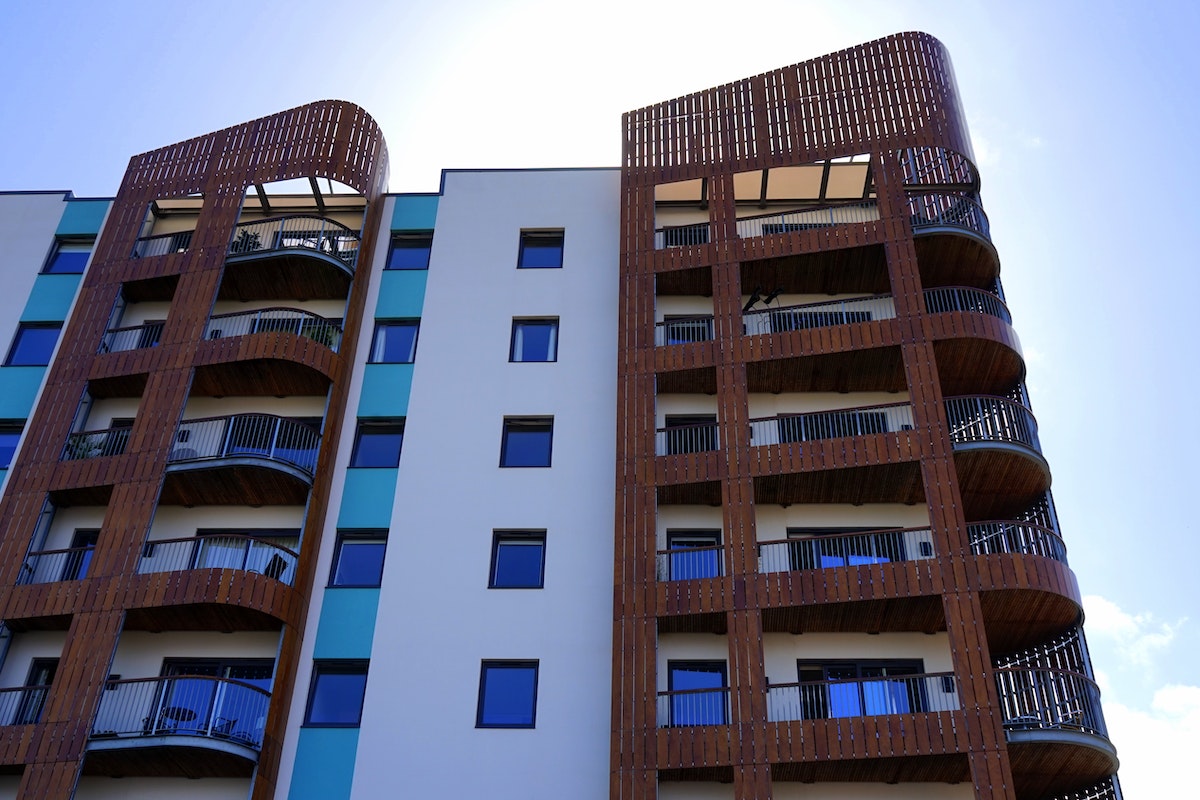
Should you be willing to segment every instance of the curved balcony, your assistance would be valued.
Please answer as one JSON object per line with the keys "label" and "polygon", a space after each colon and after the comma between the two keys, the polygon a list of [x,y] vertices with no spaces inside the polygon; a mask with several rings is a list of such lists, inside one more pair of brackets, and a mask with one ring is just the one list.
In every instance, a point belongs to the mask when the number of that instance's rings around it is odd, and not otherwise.
{"label": "curved balcony", "polygon": [[945,399],[950,436],[967,518],[1008,518],[1044,495],[1050,484],[1049,466],[1041,455],[1036,422],[1031,411],[1024,404],[1008,398],[995,396],[966,396]]}
{"label": "curved balcony", "polygon": [[204,336],[208,340],[262,333],[287,333],[308,338],[336,352],[341,344],[342,329],[332,321],[310,312],[299,309],[277,307],[212,316],[206,326]]}
{"label": "curved balcony", "polygon": [[[279,541],[240,534],[215,534],[174,539],[146,541],[136,570],[138,574],[145,574],[203,569],[231,569],[260,574],[288,585],[292,585],[298,556],[296,552]],[[295,546],[295,537],[289,537],[288,541]]]}
{"label": "curved balcony", "polygon": [[124,453],[131,431],[128,427],[91,431],[84,431],[69,434],[60,460],[68,461],[120,455]]}
{"label": "curved balcony", "polygon": [[1069,731],[1107,737],[1107,732],[1100,708],[1100,692],[1095,682],[1081,672],[1063,669],[1024,667],[1004,667],[996,669],[996,680],[1001,702],[1005,729],[1008,733],[1027,731]]}
{"label": "curved balcony", "polygon": [[901,675],[864,679],[829,680],[770,685],[767,690],[768,722],[778,722],[950,711],[959,710],[960,703],[953,672],[913,675]]}
{"label": "curved balcony", "polygon": [[911,193],[908,197],[908,212],[915,239],[914,243],[922,281],[925,286],[964,284],[980,288],[991,287],[999,275],[999,258],[991,242],[989,221],[978,201],[969,195],[948,193]]}
{"label": "curved balcony", "polygon": [[102,354],[112,352],[122,352],[156,346],[160,341],[165,323],[160,321],[142,324],[138,326],[110,329],[104,333],[98,352]]}
{"label": "curved balcony", "polygon": [[1050,528],[1028,522],[1006,520],[970,523],[967,527],[971,551],[974,555],[989,555],[1002,553],[1040,556],[1067,564],[1066,548],[1060,536]]}
{"label": "curved balcony", "polygon": [[949,398],[945,400],[951,440],[956,451],[972,449],[978,446],[1018,446],[1040,453],[1040,443],[1037,436],[1037,425],[1031,411],[1023,405],[1007,398],[992,396],[969,396]]}
{"label": "curved balcony", "polygon": [[[344,298],[355,272],[360,244],[360,233],[332,220],[312,215],[290,215],[238,224],[234,229],[227,251],[227,264],[237,267],[225,269],[218,295],[219,299],[256,300],[290,297],[333,299]],[[329,269],[313,269],[314,262],[326,265]]]}
{"label": "curved balcony", "polygon": [[954,312],[981,313],[998,318],[1011,326],[1013,320],[1007,307],[999,297],[988,291],[966,287],[942,287],[923,291],[927,314]]}
{"label": "curved balcony", "polygon": [[840,536],[820,536],[758,542],[758,572],[770,573],[821,569],[922,560],[933,558],[935,554],[931,530],[927,527],[870,531]]}
{"label": "curved balcony", "polygon": [[880,294],[874,296],[837,301],[812,303],[750,311],[742,315],[745,335],[753,335],[788,332],[886,319],[896,318],[894,301],[891,295]]}
{"label": "curved balcony", "polygon": [[988,219],[979,202],[967,195],[936,193],[921,193],[908,195],[910,220],[915,234],[924,234],[944,231],[948,229],[968,232],[990,242],[990,228]]}
{"label": "curved balcony", "polygon": [[783,414],[773,417],[750,420],[752,446],[773,445],[912,430],[914,423],[911,404],[906,402],[865,407],[794,414]]}

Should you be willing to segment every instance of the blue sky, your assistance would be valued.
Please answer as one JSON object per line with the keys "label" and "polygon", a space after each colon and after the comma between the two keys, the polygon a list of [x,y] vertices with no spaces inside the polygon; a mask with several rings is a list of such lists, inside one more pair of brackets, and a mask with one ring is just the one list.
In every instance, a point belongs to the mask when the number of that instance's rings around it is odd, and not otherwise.
{"label": "blue sky", "polygon": [[[112,196],[131,155],[312,100],[333,96],[358,102],[382,125],[390,146],[392,191],[434,191],[442,168],[618,165],[621,112],[806,59],[898,31],[918,29],[940,37],[952,54],[983,178],[983,199],[1001,257],[1004,285],[1025,349],[1031,391],[1064,535],[1086,601],[1089,637],[1113,740],[1121,751],[1123,784],[1130,797],[1178,795],[1184,777],[1173,775],[1200,737],[1200,607],[1190,502],[1200,493],[1200,417],[1191,407],[1197,395],[1193,316],[1200,280],[1192,238],[1198,228],[1187,184],[1200,170],[1194,145],[1198,119],[1200,3],[1038,2],[661,2],[618,0],[584,6],[561,2],[324,3],[296,0],[284,3],[13,3],[0,30],[5,125],[0,132],[0,190],[72,189],[80,196]],[[356,38],[356,18],[370,20]]]}

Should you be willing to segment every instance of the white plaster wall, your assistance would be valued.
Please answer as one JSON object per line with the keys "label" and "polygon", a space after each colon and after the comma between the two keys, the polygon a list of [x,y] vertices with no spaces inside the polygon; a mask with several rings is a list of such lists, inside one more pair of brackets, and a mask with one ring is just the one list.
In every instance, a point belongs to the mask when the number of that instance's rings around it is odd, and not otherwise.
{"label": "white plaster wall", "polygon": [[765,670],[770,683],[795,683],[798,679],[797,660],[922,659],[925,673],[949,672],[953,670],[947,633],[927,634],[916,632],[874,634],[858,633],[807,633],[799,635],[784,633],[768,633],[763,635]]}
{"label": "white plaster wall", "polygon": [[167,320],[170,303],[162,301],[147,302],[131,303],[126,305],[118,322],[114,327],[123,328],[129,328],[142,325],[148,320]]}
{"label": "white plaster wall", "polygon": [[[667,531],[671,530],[704,529],[723,529],[722,509],[718,507],[698,506],[660,506],[656,523],[656,550],[665,550]],[[727,541],[722,534],[721,542]]]}
{"label": "white plaster wall", "polygon": [[272,299],[256,301],[219,301],[214,304],[211,316],[249,312],[261,309],[272,308],[283,308],[303,310],[330,319],[341,319],[345,312],[345,302],[337,300],[280,300]]}
{"label": "white plaster wall", "polygon": [[80,429],[84,431],[109,429],[114,418],[135,418],[140,404],[140,398],[105,398],[95,400],[83,425]]}
{"label": "white plaster wall", "polygon": [[656,404],[656,428],[664,428],[666,416],[687,415],[717,415],[717,408],[715,396],[704,394],[662,394],[657,397]]}
{"label": "white plaster wall", "polygon": [[[607,798],[609,779],[616,347],[619,172],[615,170],[447,172],[438,217],[383,584],[353,790],[354,798],[375,798],[391,789],[400,773],[411,795]],[[482,659],[539,659],[536,730],[475,729],[480,667]],[[544,528],[548,530],[544,590],[487,590],[492,533],[495,528]],[[502,422],[505,416],[554,416],[553,466],[548,469],[499,469]],[[560,317],[558,362],[510,365],[508,355],[512,318],[527,316]],[[563,269],[516,269],[521,229],[565,229]],[[462,752],[471,752],[470,769],[462,769]]]}
{"label": "white plaster wall", "polygon": [[41,194],[0,194],[0,241],[4,241],[4,247],[0,249],[0,278],[5,289],[0,294],[0,353],[0,361],[7,354],[17,328],[17,324],[35,280],[54,244],[54,234],[65,208],[65,193]]}
{"label": "white plaster wall", "polygon": [[323,396],[252,397],[244,396],[217,398],[197,396],[189,398],[182,416],[184,420],[249,413],[270,414],[283,417],[323,417],[327,399]]}
{"label": "white plaster wall", "polygon": [[56,508],[46,540],[36,549],[43,550],[65,549],[70,546],[75,529],[100,529],[107,508],[103,506],[79,506]]}
{"label": "white plaster wall", "polygon": [[660,207],[656,208],[655,228],[660,228],[668,226],[689,225],[709,222],[709,213],[707,209],[700,209],[696,206],[689,206],[685,207]]}
{"label": "white plaster wall", "polygon": [[658,800],[734,800],[735,794],[733,785],[713,782],[658,782]]}
{"label": "white plaster wall", "polygon": [[[806,784],[778,781],[773,783],[772,794],[775,800],[970,800],[975,797],[972,785],[968,783],[955,784],[935,783],[903,783],[891,785],[882,783],[822,783]],[[681,800],[687,795],[674,795]],[[662,800],[667,800],[661,793]]]}
{"label": "white plaster wall", "polygon": [[304,508],[299,506],[199,506],[190,508],[164,505],[156,509],[148,540],[176,539],[194,535],[198,529],[226,529],[245,530],[269,528],[283,528],[300,529],[303,523]]}
{"label": "white plaster wall", "polygon": [[929,523],[927,506],[923,504],[908,505],[898,503],[890,504],[881,503],[860,505],[844,504],[797,504],[786,507],[775,505],[755,505],[756,539],[761,542],[786,539],[788,527],[855,527],[880,529],[926,527]]}
{"label": "white plaster wall", "polygon": [[244,631],[231,633],[178,631],[158,633],[126,630],[122,632],[108,672],[122,675],[123,680],[160,676],[164,658],[259,658],[276,659],[281,634],[269,631]]}
{"label": "white plaster wall", "polygon": [[[252,785],[250,779],[128,778],[115,778],[84,776],[79,780],[73,800],[161,800],[166,797],[175,800],[243,800],[249,796]],[[5,784],[0,783],[0,798],[8,796],[4,794]],[[15,796],[16,786],[13,790]]]}
{"label": "white plaster wall", "polygon": [[861,408],[870,406],[909,402],[908,392],[806,392],[773,394],[767,393],[752,393],[748,397],[750,419],[756,419],[774,416],[778,414],[795,414],[840,409]]}
{"label": "white plaster wall", "polygon": [[35,658],[60,658],[66,637],[66,631],[32,631],[14,634],[0,671],[0,687],[7,688],[16,687],[25,685],[29,670],[31,660]]}
{"label": "white plaster wall", "polygon": [[713,301],[711,297],[688,296],[673,296],[660,296],[656,298],[656,322],[663,322],[666,316],[697,316],[712,315],[714,311]]}
{"label": "white plaster wall", "polygon": [[681,660],[696,661],[719,661],[728,663],[728,636],[708,633],[679,633],[677,634],[662,634],[658,636],[657,659],[657,688],[660,692],[669,690],[668,662]]}

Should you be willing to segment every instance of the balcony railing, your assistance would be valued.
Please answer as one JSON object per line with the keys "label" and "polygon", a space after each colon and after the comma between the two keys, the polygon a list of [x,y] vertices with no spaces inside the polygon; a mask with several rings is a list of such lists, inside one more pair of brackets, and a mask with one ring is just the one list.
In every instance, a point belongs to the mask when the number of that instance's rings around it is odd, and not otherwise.
{"label": "balcony railing", "polygon": [[896,316],[893,298],[888,294],[830,302],[822,302],[751,311],[743,314],[744,330],[747,335],[766,334],[802,330],[892,318]]}
{"label": "balcony railing", "polygon": [[758,569],[760,573],[769,573],[842,567],[929,559],[934,557],[932,533],[928,527],[871,531],[839,536],[816,536],[758,543]]}
{"label": "balcony railing", "polygon": [[91,734],[92,739],[161,736],[187,736],[229,741],[255,749],[260,749],[271,694],[256,686],[236,680],[203,676],[173,676],[147,679],[109,681],[105,687]]}
{"label": "balcony railing", "polygon": [[820,681],[771,685],[767,691],[768,720],[773,722],[949,711],[959,709],[960,703],[953,673],[939,673]]}
{"label": "balcony railing", "polygon": [[1028,522],[1012,521],[987,521],[968,524],[967,529],[972,553],[976,555],[986,555],[1002,553],[1036,555],[1067,563],[1065,544],[1057,533],[1049,528]]}
{"label": "balcony railing", "polygon": [[707,245],[711,239],[709,222],[677,226],[668,226],[656,229],[654,241],[655,249],[700,245]]}
{"label": "balcony railing", "polygon": [[712,315],[670,319],[655,324],[655,346],[661,346],[710,341],[714,339],[714,323]]}
{"label": "balcony railing", "polygon": [[284,308],[267,308],[258,310],[219,315],[210,318],[204,334],[206,339],[213,339],[257,333],[276,332],[290,333],[309,338],[337,352],[343,331],[333,322],[323,317],[303,310]]}
{"label": "balcony railing", "polygon": [[912,429],[914,424],[911,403],[896,403],[867,407],[784,415],[750,420],[751,445],[759,446],[893,432]]}
{"label": "balcony railing", "polygon": [[657,696],[657,718],[659,727],[672,727],[706,725],[725,725],[730,720],[728,687],[660,692]]}
{"label": "balcony railing", "polygon": [[949,227],[958,228],[975,233],[990,241],[990,231],[988,219],[979,203],[972,198],[963,195],[935,193],[909,194],[908,200],[910,219],[914,232],[932,228]]}
{"label": "balcony railing", "polygon": [[335,221],[321,217],[302,215],[293,215],[240,224],[235,227],[228,251],[230,257],[261,253],[300,249],[319,253],[337,259],[352,270],[355,266],[359,250],[360,238],[357,232]]}
{"label": "balcony railing", "polygon": [[1052,800],[1122,800],[1122,795],[1118,778],[1114,775],[1092,787],[1056,796]]}
{"label": "balcony railing", "polygon": [[[136,572],[143,574],[212,568],[237,570],[259,573],[288,585],[293,582],[298,554],[280,541],[239,534],[215,534],[175,539],[146,541]],[[297,542],[293,536],[286,541],[294,547]]]}
{"label": "balcony railing", "polygon": [[992,396],[951,397],[945,400],[952,443],[959,444],[994,442],[1023,445],[1040,452],[1036,421],[1028,408],[1010,399]]}
{"label": "balcony railing", "polygon": [[657,456],[675,455],[711,451],[719,449],[719,438],[718,425],[715,421],[694,424],[670,426],[656,430],[655,443]]}
{"label": "balcony railing", "polygon": [[179,424],[174,448],[168,456],[168,462],[172,464],[219,459],[253,457],[286,463],[299,469],[311,477],[315,469],[321,435],[307,425],[291,419],[263,414],[241,414],[237,415],[183,421]]}
{"label": "balcony railing", "polygon": [[153,322],[135,326],[108,330],[104,335],[98,353],[120,352],[156,346],[160,341],[165,323],[161,322]]}
{"label": "balcony railing", "polygon": [[130,435],[130,427],[92,431],[85,431],[69,434],[61,460],[76,460],[123,454]]}
{"label": "balcony railing", "polygon": [[669,581],[719,577],[725,575],[724,558],[724,548],[720,546],[710,547],[689,547],[658,551],[656,555],[656,571],[658,581]]}
{"label": "balcony railing", "polygon": [[818,208],[793,209],[788,211],[740,218],[736,221],[737,236],[741,238],[748,238],[794,231],[799,231],[830,227],[836,225],[871,222],[879,219],[878,207],[874,201],[860,203],[842,204]]}
{"label": "balcony railing", "polygon": [[998,318],[1009,324],[1012,323],[1011,314],[1002,300],[990,292],[968,287],[944,287],[924,291],[926,311],[932,314],[958,311],[987,314]]}
{"label": "balcony railing", "polygon": [[1096,683],[1082,673],[1061,669],[1018,667],[1006,667],[995,670],[1005,729],[1011,731],[1052,730],[1078,731],[1108,737],[1100,706],[1100,693]]}
{"label": "balcony railing", "polygon": [[37,551],[28,553],[24,562],[17,580],[17,584],[37,584],[86,578],[87,569],[94,551],[94,546],[86,546],[63,549]]}
{"label": "balcony railing", "polygon": [[142,237],[136,240],[131,254],[132,258],[152,257],[166,254],[187,251],[190,246],[194,231],[185,231]]}
{"label": "balcony railing", "polygon": [[0,726],[33,724],[39,721],[50,686],[46,685],[35,685],[0,689]]}

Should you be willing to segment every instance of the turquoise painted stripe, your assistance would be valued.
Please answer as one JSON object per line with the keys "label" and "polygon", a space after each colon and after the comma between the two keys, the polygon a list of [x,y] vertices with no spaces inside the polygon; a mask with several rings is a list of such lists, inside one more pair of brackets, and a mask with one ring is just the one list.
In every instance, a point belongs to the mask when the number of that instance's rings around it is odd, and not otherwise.
{"label": "turquoise painted stripe", "polygon": [[300,732],[288,800],[342,800],[350,797],[353,778],[359,728],[303,728]]}
{"label": "turquoise painted stripe", "polygon": [[3,488],[6,477],[8,470],[6,469],[0,469],[0,491]]}
{"label": "turquoise painted stripe", "polygon": [[107,199],[91,199],[89,200],[68,200],[56,232],[56,236],[94,236],[98,235],[105,216],[112,201]]}
{"label": "turquoise painted stripe", "polygon": [[375,317],[381,319],[394,318],[399,319],[420,317],[422,310],[428,272],[424,270],[387,270],[382,273],[379,295],[376,304]]}
{"label": "turquoise painted stripe", "polygon": [[26,367],[0,367],[0,419],[25,419],[30,415],[47,367],[40,366]]}
{"label": "turquoise painted stripe", "polygon": [[338,528],[389,528],[398,472],[397,468],[352,468],[347,470],[338,522]]}
{"label": "turquoise painted stripe", "polygon": [[413,372],[413,364],[368,364],[366,368],[358,408],[358,417],[406,417]]}
{"label": "turquoise painted stripe", "polygon": [[313,659],[366,659],[370,658],[380,590],[376,588],[327,588],[324,593]]}
{"label": "turquoise painted stripe", "polygon": [[21,317],[20,321],[65,321],[82,279],[82,275],[68,274],[43,274],[37,276]]}
{"label": "turquoise painted stripe", "polygon": [[391,227],[392,231],[434,230],[438,206],[439,196],[434,195],[408,196],[395,196]]}

